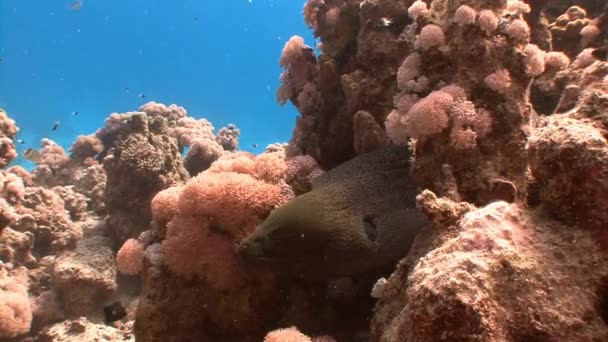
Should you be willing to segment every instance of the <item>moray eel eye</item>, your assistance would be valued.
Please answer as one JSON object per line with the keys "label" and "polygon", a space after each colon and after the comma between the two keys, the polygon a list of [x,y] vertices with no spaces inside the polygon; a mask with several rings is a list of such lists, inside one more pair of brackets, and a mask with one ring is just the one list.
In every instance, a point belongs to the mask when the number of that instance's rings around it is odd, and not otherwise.
{"label": "moray eel eye", "polygon": [[375,221],[376,219],[375,217],[370,215],[366,215],[363,219],[364,223],[364,228],[366,236],[370,241],[375,242],[378,236],[377,226]]}

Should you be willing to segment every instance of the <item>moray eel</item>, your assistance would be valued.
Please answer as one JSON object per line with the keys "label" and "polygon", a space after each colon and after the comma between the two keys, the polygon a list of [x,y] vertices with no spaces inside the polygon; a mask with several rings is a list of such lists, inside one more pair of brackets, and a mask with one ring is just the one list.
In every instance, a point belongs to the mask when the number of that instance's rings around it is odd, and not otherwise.
{"label": "moray eel", "polygon": [[336,277],[351,276],[395,266],[396,262],[406,255],[415,237],[428,223],[427,219],[416,207],[415,199],[417,192],[416,186],[409,174],[409,152],[406,147],[388,146],[359,156],[331,170],[314,180],[311,191],[295,198],[271,212],[259,228],[237,246],[237,252],[246,266],[264,266],[279,273],[286,273],[305,278],[327,279]]}

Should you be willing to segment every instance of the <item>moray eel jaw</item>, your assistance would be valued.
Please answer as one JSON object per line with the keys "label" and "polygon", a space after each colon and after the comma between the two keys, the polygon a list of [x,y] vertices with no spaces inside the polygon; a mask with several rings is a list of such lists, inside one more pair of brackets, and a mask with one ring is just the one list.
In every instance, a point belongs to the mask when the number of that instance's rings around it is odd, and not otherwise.
{"label": "moray eel jaw", "polygon": [[242,242],[237,246],[237,253],[240,258],[245,264],[250,265],[254,265],[262,263],[268,259],[268,254],[272,247],[272,242],[267,235],[261,235],[255,234]]}

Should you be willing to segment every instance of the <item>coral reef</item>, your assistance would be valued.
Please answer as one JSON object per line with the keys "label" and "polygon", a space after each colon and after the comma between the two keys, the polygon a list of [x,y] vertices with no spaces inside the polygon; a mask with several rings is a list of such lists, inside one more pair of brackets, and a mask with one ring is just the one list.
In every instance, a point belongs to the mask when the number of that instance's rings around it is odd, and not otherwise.
{"label": "coral reef", "polygon": [[[600,340],[607,335],[608,328],[601,315],[596,292],[607,273],[604,256],[589,232],[578,230],[544,217],[541,213],[522,209],[514,204],[495,202],[485,207],[468,212],[455,224],[448,229],[440,227],[419,237],[416,251],[403,260],[382,289],[372,325],[372,341],[438,340],[508,340],[512,341],[537,340],[546,338]],[[438,206],[433,202],[422,205]]]}
{"label": "coral reef", "polygon": [[170,135],[177,139],[180,152],[187,148],[189,149],[184,160],[184,165],[192,177],[208,168],[211,164],[214,161],[227,151],[235,151],[238,146],[238,140],[240,131],[235,125],[231,124],[221,128],[215,136],[214,131],[214,126],[206,118],[196,119],[189,117],[185,109],[174,104],[169,106],[154,102],[150,102],[140,107],[140,111],[147,113],[151,117],[162,117],[168,120]]}
{"label": "coral reef", "polygon": [[375,146],[382,144],[383,129],[394,144],[408,144],[413,151],[412,172],[423,192],[418,199],[420,207],[436,224],[422,234],[392,276],[378,282],[372,294],[378,299],[371,327],[373,341],[433,340],[448,339],[466,340],[601,339],[606,336],[605,305],[606,270],[598,265],[605,263],[606,221],[606,124],[607,64],[592,56],[593,49],[605,44],[607,6],[588,1],[404,1],[308,1],[303,9],[306,22],[320,39],[321,56],[295,56],[310,51],[298,36],[286,44],[280,63],[285,69],[278,95],[281,103],[288,99],[301,111],[290,146],[317,159],[323,167],[330,168],[362,150],[363,135]]}
{"label": "coral reef", "polygon": [[169,136],[169,131],[166,118],[152,116],[148,118],[147,114],[142,112],[134,112],[125,114],[113,114],[106,122],[105,127],[97,132],[97,136],[104,142],[105,149],[111,149],[105,152],[103,166],[107,176],[107,181],[105,193],[105,202],[108,215],[107,221],[112,231],[113,238],[119,245],[129,238],[136,237],[142,232],[148,229],[151,218],[149,203],[157,192],[188,179],[188,175],[183,165],[175,140]]}
{"label": "coral reef", "polygon": [[[19,166],[7,167],[18,156],[13,142],[19,129],[4,110],[0,114],[0,339],[50,341],[110,340],[121,341],[367,341],[458,341],[605,340],[608,335],[608,230],[608,64],[597,50],[608,43],[608,5],[593,0],[424,0],[306,0],[303,9],[304,20],[320,41],[315,51],[298,35],[286,40],[279,63],[283,70],[276,96],[280,105],[290,101],[300,112],[289,144],[272,144],[258,155],[238,150],[240,130],[231,124],[216,131],[208,119],[191,117],[184,107],[148,102],[134,112],[110,114],[102,128],[89,135],[80,135],[68,150],[47,138],[30,158],[37,164],[31,172]],[[411,152],[411,174],[418,188],[417,207],[434,223],[418,235],[407,256],[394,268],[348,278],[311,280],[245,267],[234,247],[259,227],[273,209],[310,190],[316,177],[350,159],[388,144],[407,145]]]}
{"label": "coral reef", "polygon": [[[193,120],[182,107],[151,103],[142,107],[145,111],[110,115],[105,126],[94,134],[78,136],[68,153],[51,139],[42,139],[40,151],[30,157],[37,165],[31,172],[18,165],[0,172],[0,312],[8,316],[1,319],[0,338],[13,338],[28,334],[40,341],[111,339],[123,341],[133,340],[132,329],[137,305],[138,275],[143,267],[144,255],[156,266],[162,265],[162,250],[154,248],[159,237],[147,229],[161,226],[152,221],[150,202],[159,191],[188,180],[189,176],[182,162],[181,149],[202,141],[193,133],[194,138],[185,145],[180,145],[180,139],[190,134],[182,129]],[[210,164],[221,155],[234,151],[238,146],[239,129],[234,124],[223,128],[214,136],[211,124],[209,140],[217,146],[218,156],[204,162]],[[260,158],[255,170],[257,176],[276,183],[285,171],[274,171],[274,159]],[[18,131],[14,121],[1,111],[3,139],[12,139]],[[275,185],[282,197],[286,186]],[[0,167],[5,167],[17,154],[13,154]],[[121,250],[116,250],[126,239],[127,243]],[[119,311],[109,314],[109,307]]]}

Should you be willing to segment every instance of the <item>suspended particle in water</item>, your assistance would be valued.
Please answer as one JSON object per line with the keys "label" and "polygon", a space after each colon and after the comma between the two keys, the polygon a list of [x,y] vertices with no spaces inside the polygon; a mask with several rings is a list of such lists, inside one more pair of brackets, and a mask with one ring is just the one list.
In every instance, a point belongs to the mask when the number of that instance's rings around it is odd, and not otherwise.
{"label": "suspended particle in water", "polygon": [[83,0],[73,1],[69,6],[69,9],[73,11],[80,10],[83,4]]}

